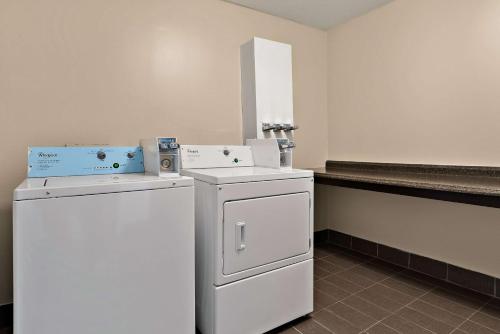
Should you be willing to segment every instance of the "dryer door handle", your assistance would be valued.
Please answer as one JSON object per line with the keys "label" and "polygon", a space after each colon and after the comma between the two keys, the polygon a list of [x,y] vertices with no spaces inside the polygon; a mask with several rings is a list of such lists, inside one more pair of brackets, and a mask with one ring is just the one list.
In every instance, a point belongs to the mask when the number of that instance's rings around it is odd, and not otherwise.
{"label": "dryer door handle", "polygon": [[245,249],[246,247],[245,241],[246,227],[246,223],[244,222],[237,222],[235,225],[236,239],[235,237],[236,243],[236,251],[241,251]]}

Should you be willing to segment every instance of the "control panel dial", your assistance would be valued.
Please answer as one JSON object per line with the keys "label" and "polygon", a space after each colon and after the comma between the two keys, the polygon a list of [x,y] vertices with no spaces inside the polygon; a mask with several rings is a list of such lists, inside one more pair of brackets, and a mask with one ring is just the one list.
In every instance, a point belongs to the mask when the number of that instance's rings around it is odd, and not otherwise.
{"label": "control panel dial", "polygon": [[98,151],[97,154],[97,158],[100,160],[104,160],[106,157],[106,153],[103,151]]}
{"label": "control panel dial", "polygon": [[169,169],[171,167],[172,163],[170,159],[165,159],[161,160],[161,165],[163,169]]}

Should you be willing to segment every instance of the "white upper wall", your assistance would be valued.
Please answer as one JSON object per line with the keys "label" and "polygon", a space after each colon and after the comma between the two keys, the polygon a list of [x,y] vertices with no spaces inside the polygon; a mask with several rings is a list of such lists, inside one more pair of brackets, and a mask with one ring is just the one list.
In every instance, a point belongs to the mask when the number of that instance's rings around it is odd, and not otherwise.
{"label": "white upper wall", "polygon": [[325,30],[333,26],[347,21],[352,18],[366,13],[373,9],[392,1],[393,0],[226,0],[246,7],[291,20]]}
{"label": "white upper wall", "polygon": [[398,0],[328,31],[328,112],[329,158],[336,160],[500,166],[500,61],[500,0]]}

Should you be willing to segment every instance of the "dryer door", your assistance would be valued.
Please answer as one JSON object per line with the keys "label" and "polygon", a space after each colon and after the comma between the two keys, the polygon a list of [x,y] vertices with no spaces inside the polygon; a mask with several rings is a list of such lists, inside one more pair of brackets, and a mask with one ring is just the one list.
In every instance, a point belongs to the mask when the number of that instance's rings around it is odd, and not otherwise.
{"label": "dryer door", "polygon": [[299,193],[234,201],[224,203],[224,220],[223,227],[224,231],[223,274],[228,275],[306,253],[310,250],[310,199],[308,191]]}

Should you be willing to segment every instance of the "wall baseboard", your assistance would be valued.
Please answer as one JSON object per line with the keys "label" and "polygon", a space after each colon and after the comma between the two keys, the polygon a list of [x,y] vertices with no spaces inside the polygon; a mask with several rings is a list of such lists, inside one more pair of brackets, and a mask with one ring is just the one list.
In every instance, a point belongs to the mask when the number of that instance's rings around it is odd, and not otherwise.
{"label": "wall baseboard", "polygon": [[455,266],[451,264],[418,255],[350,235],[329,229],[320,231],[316,231],[314,235],[316,244],[328,243],[373,257],[414,271],[419,272],[446,282],[493,297],[500,298],[500,278],[494,277],[477,272]]}
{"label": "wall baseboard", "polygon": [[315,244],[319,244],[323,243],[328,242],[329,232],[331,230],[325,229],[327,230],[315,231],[314,234],[314,240]]}
{"label": "wall baseboard", "polygon": [[11,327],[13,324],[13,305],[12,303],[10,304],[0,305],[0,328]]}

